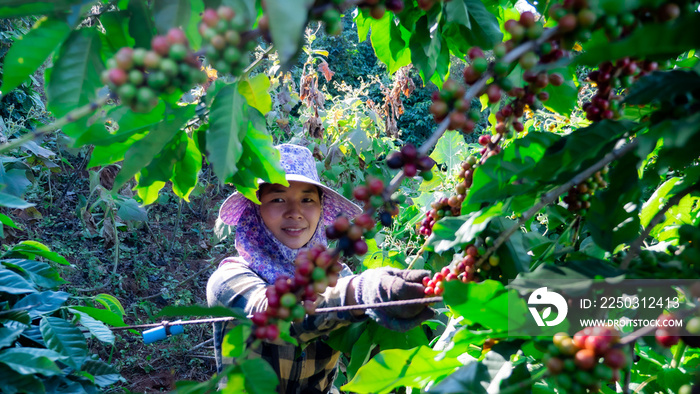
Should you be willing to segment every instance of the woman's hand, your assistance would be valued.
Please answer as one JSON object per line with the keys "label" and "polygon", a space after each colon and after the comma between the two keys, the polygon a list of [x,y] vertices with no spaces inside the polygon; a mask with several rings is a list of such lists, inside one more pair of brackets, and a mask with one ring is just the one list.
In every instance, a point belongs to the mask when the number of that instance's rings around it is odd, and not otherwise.
{"label": "woman's hand", "polygon": [[[411,299],[424,298],[424,287],[422,283],[422,278],[431,274],[426,270],[402,270],[391,268],[382,268],[365,271],[354,279],[348,289],[346,304],[354,300],[356,304],[372,304]],[[405,331],[434,316],[435,312],[425,304],[413,304],[370,309],[365,312],[380,324],[388,328],[400,331]],[[352,292],[354,297],[350,298]]]}

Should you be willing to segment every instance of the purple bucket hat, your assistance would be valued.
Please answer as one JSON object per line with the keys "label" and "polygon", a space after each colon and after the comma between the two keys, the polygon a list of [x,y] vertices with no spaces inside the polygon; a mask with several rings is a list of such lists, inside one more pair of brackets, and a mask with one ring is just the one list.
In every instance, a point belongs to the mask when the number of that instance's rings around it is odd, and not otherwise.
{"label": "purple bucket hat", "polygon": [[[362,212],[361,208],[337,192],[322,184],[317,171],[315,161],[311,152],[308,148],[291,144],[281,144],[276,147],[281,155],[281,165],[285,172],[287,181],[297,181],[315,185],[323,189],[323,218],[325,226],[332,224],[338,215],[345,214],[351,218]],[[227,225],[237,225],[247,206],[252,203],[240,193],[236,192],[227,198],[220,208],[219,217]],[[265,183],[261,179],[259,183]]]}

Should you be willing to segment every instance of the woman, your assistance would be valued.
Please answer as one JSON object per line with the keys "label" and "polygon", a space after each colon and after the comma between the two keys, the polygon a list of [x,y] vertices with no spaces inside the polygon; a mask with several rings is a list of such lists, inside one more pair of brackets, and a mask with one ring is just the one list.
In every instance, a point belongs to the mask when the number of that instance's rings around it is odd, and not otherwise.
{"label": "woman", "polygon": [[[231,308],[241,308],[249,315],[267,309],[266,288],[282,275],[294,276],[296,254],[301,250],[319,244],[326,246],[325,226],[331,224],[338,215],[343,214],[352,217],[361,212],[360,208],[333,190],[320,183],[313,156],[307,148],[289,144],[277,146],[289,186],[274,184],[261,184],[258,193],[260,206],[237,193],[229,197],[221,207],[219,216],[224,223],[236,226],[235,246],[240,256],[225,259],[209,280],[207,288],[207,298],[210,306],[222,305]],[[293,323],[290,334],[305,346],[299,347],[277,341],[273,343],[266,342],[254,352],[269,362],[279,377],[278,393],[332,393],[340,354],[321,341],[311,341],[343,326],[371,317],[381,324],[392,329],[405,330],[433,316],[434,311],[421,305],[407,307],[374,309],[306,316],[302,323]],[[393,300],[423,297],[423,288],[420,281],[429,271],[402,271],[388,268],[366,271],[360,275],[353,275],[346,266],[335,287],[329,287],[316,301],[317,307],[378,303]],[[224,335],[236,323],[216,323],[213,329],[218,372],[233,360],[221,357],[221,346]]]}

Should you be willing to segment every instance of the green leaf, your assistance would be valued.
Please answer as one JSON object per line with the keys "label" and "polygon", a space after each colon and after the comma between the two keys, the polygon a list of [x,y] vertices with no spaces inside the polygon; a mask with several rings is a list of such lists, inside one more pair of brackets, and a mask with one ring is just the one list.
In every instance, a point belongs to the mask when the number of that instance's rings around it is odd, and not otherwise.
{"label": "green leaf", "polygon": [[503,40],[503,35],[501,31],[496,17],[487,10],[481,0],[456,0],[445,3],[446,28],[448,28],[452,25],[459,25],[459,29],[462,33],[463,38],[469,46],[479,46],[483,48],[488,48],[492,47]]}
{"label": "green leaf", "polygon": [[99,36],[94,28],[85,28],[72,32],[62,46],[52,69],[48,83],[47,93],[49,101],[49,108],[56,117],[62,117],[72,110],[96,100],[98,91],[103,85],[99,77],[104,68],[100,55],[101,41]]}
{"label": "green leaf", "polygon": [[203,13],[205,9],[205,3],[201,0],[189,0],[191,11],[191,15],[194,15],[196,17],[190,17],[187,26],[183,26],[183,29],[188,40],[191,48],[196,51],[200,49],[202,42],[202,37],[198,30],[198,26],[201,21],[199,17]]}
{"label": "green leaf", "polygon": [[[62,265],[70,265],[70,263],[61,255],[55,252],[51,252],[47,246],[37,241],[27,240],[28,241],[23,241],[16,245],[9,251],[4,254],[3,257],[16,257],[17,255],[24,256],[30,259],[40,256],[44,258]],[[54,273],[46,272],[44,272],[44,277],[58,279]]]}
{"label": "green leaf", "polygon": [[189,194],[193,191],[197,184],[199,173],[202,167],[202,155],[197,146],[196,142],[185,134],[184,136],[187,140],[186,149],[181,159],[174,164],[172,180],[174,193],[189,203]]}
{"label": "green leaf", "polygon": [[384,327],[370,320],[369,323],[369,329],[372,333],[373,340],[382,350],[395,349],[411,349],[423,345],[428,346],[429,342],[423,329],[419,326],[413,328],[405,332],[398,332]]}
{"label": "green leaf", "polygon": [[486,381],[490,378],[487,367],[483,364],[478,362],[471,362],[448,376],[438,384],[431,388],[430,392],[442,394],[459,393],[487,393],[486,389],[480,383]]}
{"label": "green leaf", "polygon": [[486,161],[474,171],[472,186],[464,204],[500,201],[510,197],[541,189],[535,182],[515,182],[526,178],[530,174],[538,175],[535,170],[546,154],[548,148],[562,139],[553,133],[530,133],[524,138],[518,139],[504,149],[496,160],[490,159]]}
{"label": "green leaf", "polygon": [[664,201],[668,199],[668,195],[675,185],[681,183],[681,178],[677,177],[674,177],[669,179],[660,185],[643,205],[640,215],[640,224],[646,228],[649,224],[654,216],[663,208]]}
{"label": "green leaf", "polygon": [[79,15],[87,9],[89,9],[92,4],[96,2],[95,0],[46,0],[38,2],[28,2],[25,0],[3,0],[0,5],[0,18],[5,18],[26,16],[33,15],[41,15],[57,13],[64,11],[71,11]]}
{"label": "green leaf", "polygon": [[672,119],[668,119],[652,126],[647,133],[639,136],[639,152],[645,152],[644,156],[655,147],[657,143],[660,139],[663,143],[656,159],[656,167],[660,174],[665,171],[668,167],[679,168],[685,167],[693,163],[697,158],[697,153],[692,147],[697,146],[700,141],[700,128],[698,125],[700,121],[700,114],[696,113],[688,117],[676,120]]}
{"label": "green leaf", "polygon": [[700,88],[700,75],[696,72],[689,70],[678,69],[669,71],[656,71],[639,79],[628,89],[628,93],[624,99],[625,104],[636,105],[648,104],[657,100],[671,100],[674,96],[693,91]]}
{"label": "green leaf", "polygon": [[3,214],[0,214],[0,222],[3,225],[14,228],[18,229],[19,228],[14,222],[11,218]]}
{"label": "green leaf", "polygon": [[109,310],[84,306],[71,306],[71,310],[75,313],[80,313],[88,316],[96,320],[107,324],[114,327],[122,327],[126,326],[122,316]]}
{"label": "green leaf", "polygon": [[247,319],[246,313],[239,309],[233,309],[221,306],[211,307],[195,306],[167,306],[160,311],[155,317],[180,317],[178,316],[199,317],[234,317],[240,319]]}
{"label": "green leaf", "polygon": [[28,327],[31,323],[31,319],[28,312],[25,310],[19,310],[12,309],[0,311],[0,323],[5,323],[11,321],[18,322]]}
{"label": "green leaf", "polygon": [[136,47],[140,47],[150,49],[150,43],[156,31],[154,19],[148,6],[148,2],[145,0],[130,0],[128,4],[127,10],[131,13],[131,17],[129,21],[129,34],[134,38]]}
{"label": "green leaf", "polygon": [[367,239],[368,251],[364,256],[362,262],[363,266],[369,269],[384,267],[392,267],[402,269],[406,267],[405,262],[406,255],[402,251],[381,249],[378,247],[376,239]]}
{"label": "green leaf", "polygon": [[57,310],[66,302],[70,295],[69,293],[63,292],[44,291],[40,293],[33,293],[26,296],[13,305],[14,309],[26,308],[31,318],[33,319],[39,316],[51,313]]}
{"label": "green leaf", "polygon": [[140,206],[138,202],[133,199],[125,199],[117,204],[119,207],[117,213],[119,217],[126,221],[139,221],[144,222],[148,221],[148,216],[146,211],[144,207]]}
{"label": "green leaf", "polygon": [[[500,258],[500,266],[504,277],[509,278],[515,278],[520,272],[529,272],[531,258],[528,254],[528,249],[525,243],[524,237],[524,233],[517,231],[494,253]],[[496,234],[499,234],[517,223],[515,221],[501,217],[496,217],[490,223],[489,228],[495,231]]]}
{"label": "green leaf", "polygon": [[348,379],[352,380],[356,375],[358,370],[369,361],[372,356],[371,351],[377,346],[372,339],[372,333],[369,329],[365,329],[351,348],[350,357],[350,361],[346,368],[346,372]]}
{"label": "green leaf", "polygon": [[509,327],[516,328],[524,322],[524,316],[527,310],[516,311],[509,308],[508,297],[508,292],[501,283],[491,280],[485,280],[484,282],[467,284],[457,281],[445,282],[444,302],[455,312],[464,317],[465,320],[473,324],[477,323],[497,331],[508,331]]}
{"label": "green leaf", "polygon": [[126,11],[119,11],[117,12],[107,12],[100,15],[99,19],[102,26],[105,30],[104,38],[106,43],[109,47],[109,52],[114,53],[122,47],[130,47],[134,45],[134,39],[128,35],[128,31],[129,13]]}
{"label": "green leaf", "polygon": [[154,15],[155,23],[158,34],[165,35],[172,28],[176,28],[178,27],[184,30],[188,24],[191,16],[191,12],[192,8],[190,4],[190,0],[155,0],[153,4]]}
{"label": "green leaf", "polygon": [[[155,181],[150,186],[145,186],[137,185],[136,190],[138,195],[144,205],[149,205],[157,201],[159,195],[159,191],[165,186],[166,182]],[[135,177],[138,183],[141,174],[137,174]]]}
{"label": "green leaf", "polygon": [[74,368],[80,368],[87,357],[88,350],[85,338],[79,329],[68,322],[62,319],[54,317],[42,317],[40,325],[40,329],[44,340],[48,348],[68,357],[64,361],[66,364]]}
{"label": "green leaf", "polygon": [[276,392],[276,388],[279,383],[279,380],[275,372],[269,364],[268,362],[260,358],[253,359],[247,359],[240,364],[240,368],[245,378],[245,387],[247,392],[263,394]]}
{"label": "green leaf", "polygon": [[471,242],[486,228],[493,217],[502,214],[503,210],[503,204],[498,204],[489,206],[481,210],[457,217],[445,217],[436,222],[433,227],[433,232],[424,245],[426,249],[437,253],[441,253],[451,249],[459,245],[465,245]]}
{"label": "green leaf", "polygon": [[351,353],[360,337],[366,330],[367,321],[363,321],[351,324],[332,331],[328,334],[328,338],[324,342],[336,350],[338,350],[344,353]]}
{"label": "green leaf", "polygon": [[441,43],[439,33],[431,36],[428,24],[428,18],[425,14],[416,22],[413,35],[411,35],[409,42],[409,46],[411,54],[411,61],[419,70],[424,82],[427,83],[436,71],[438,58],[435,56],[440,54]]}
{"label": "green leaf", "polygon": [[[160,101],[157,106],[147,113],[136,113],[127,106],[119,106],[109,109],[106,114],[103,122],[96,122],[84,130],[80,130],[81,134],[77,135],[71,135],[71,137],[76,138],[75,146],[91,145],[104,146],[112,149],[118,143],[124,143],[129,142],[127,147],[136,140],[140,139],[144,135],[138,136],[149,130],[156,128],[165,119],[165,110],[166,106],[164,102]],[[115,156],[114,161],[104,162],[94,162],[94,157],[90,164],[95,166],[112,163],[123,159],[123,154],[127,149],[119,149],[122,156]],[[108,120],[117,124],[118,128],[116,132],[112,129],[108,130],[104,123]]]}
{"label": "green leaf", "polygon": [[[59,375],[63,373],[54,362],[47,357],[39,356],[30,351],[34,349],[16,348],[0,350],[0,362],[11,368],[18,373],[23,375],[40,374],[47,376]],[[28,353],[26,350],[30,350]]]}
{"label": "green leaf", "polygon": [[252,78],[245,78],[238,82],[238,92],[246,98],[248,105],[256,109],[263,114],[268,113],[272,108],[272,100],[268,91],[270,88],[270,79],[266,74],[262,73]]}
{"label": "green leaf", "polygon": [[98,386],[103,388],[113,384],[122,379],[118,371],[112,366],[100,360],[87,360],[83,365],[81,370],[90,374],[94,379],[94,383]]}
{"label": "green leaf", "polygon": [[439,164],[445,164],[448,170],[448,174],[452,172],[461,162],[467,158],[469,151],[463,135],[459,132],[453,130],[451,131],[447,131],[439,140],[430,156],[434,160]]}
{"label": "green leaf", "polygon": [[388,393],[394,388],[403,386],[410,387],[423,388],[429,383],[453,372],[463,364],[456,359],[446,358],[436,362],[436,357],[440,354],[426,346],[422,346],[414,349],[405,350],[397,349],[382,351],[360,369],[354,378],[340,389],[360,393]]}
{"label": "green leaf", "polygon": [[243,149],[242,142],[248,129],[247,112],[248,105],[244,97],[239,93],[235,84],[224,86],[217,94],[212,103],[210,113],[210,127],[207,131],[206,138],[208,159],[212,164],[215,173],[221,182],[226,182],[238,171],[236,164],[241,157]]}
{"label": "green leaf", "polygon": [[635,152],[630,152],[620,159],[617,164],[610,170],[608,175],[610,180],[608,188],[596,192],[591,202],[591,206],[586,217],[586,226],[590,231],[595,243],[605,250],[612,252],[619,244],[632,242],[638,236],[640,227],[639,211],[641,207],[641,191],[637,168],[640,159]]}
{"label": "green leaf", "polygon": [[401,25],[397,25],[394,21],[392,12],[386,12],[382,19],[373,21],[371,28],[371,42],[376,54],[377,58],[387,65],[389,73],[392,74],[400,68],[409,64],[411,60],[411,53],[408,44],[410,33]]}
{"label": "green leaf", "polygon": [[25,192],[28,186],[32,184],[28,178],[28,174],[25,169],[13,169],[6,171],[2,168],[0,168],[0,185],[3,185],[3,193],[11,194],[16,197],[21,198]]}
{"label": "green leaf", "polygon": [[180,107],[174,108],[170,111],[166,112],[166,117],[164,122],[160,123],[143,138],[133,143],[129,148],[124,157],[124,162],[120,171],[116,176],[113,188],[118,190],[122,186],[132,177],[144,167],[149,164],[158,153],[162,151],[165,146],[174,136],[186,121],[194,116],[194,106]]}
{"label": "green leaf", "polygon": [[0,192],[0,206],[11,208],[20,209],[24,209],[35,206],[35,204],[26,201],[20,198],[10,194],[4,192]]}
{"label": "green leaf", "polygon": [[222,344],[222,357],[231,357],[236,358],[242,355],[246,348],[246,342],[251,333],[251,328],[249,324],[237,324],[235,327],[228,331],[224,337]]}
{"label": "green leaf", "polygon": [[17,38],[5,56],[3,63],[2,87],[0,89],[4,95],[8,93],[28,79],[44,62],[48,57],[68,35],[72,29],[62,20],[42,18],[36,22],[31,31],[24,35]]}
{"label": "green leaf", "polygon": [[[117,298],[109,294],[103,294],[105,293],[95,296],[94,301],[99,303],[112,312],[118,315],[123,318],[125,311],[123,307]],[[95,316],[91,315],[91,316],[96,318]]]}
{"label": "green leaf", "polygon": [[667,57],[674,57],[688,50],[700,47],[700,16],[696,13],[689,13],[683,17],[671,22],[661,23],[651,23],[645,24],[636,29],[628,37],[612,42],[606,40],[597,44],[586,47],[586,51],[575,58],[575,64],[592,66],[604,61],[612,61],[623,57],[646,58],[650,56]]}
{"label": "green leaf", "polygon": [[0,293],[18,294],[31,293],[37,292],[36,291],[32,284],[22,277],[22,276],[3,267],[4,268],[0,268]]}
{"label": "green leaf", "polygon": [[185,132],[181,130],[165,145],[162,151],[158,153],[147,167],[142,169],[139,175],[139,182],[144,186],[148,186],[155,182],[164,182],[169,180],[173,175],[173,171],[176,163],[180,161],[184,155],[187,148],[187,136]]}
{"label": "green leaf", "polygon": [[681,386],[688,384],[692,384],[694,380],[692,374],[688,373],[677,368],[665,367],[658,375],[658,381],[659,385],[665,389],[669,390],[671,392],[678,393]]}
{"label": "green leaf", "polygon": [[19,374],[4,364],[0,364],[0,391],[7,394],[24,393],[41,394],[45,393],[45,388],[41,381],[36,377],[32,375],[25,375]]}
{"label": "green leaf", "polygon": [[357,25],[358,39],[359,43],[366,41],[367,37],[370,32],[372,24],[373,19],[371,16],[367,15],[367,11],[358,8],[354,12],[355,14],[353,19]]}
{"label": "green leaf", "polygon": [[281,63],[286,67],[290,65],[302,44],[304,28],[306,27],[309,9],[313,3],[313,0],[271,0],[266,2],[266,14],[269,18],[270,34],[274,45],[277,49]]}
{"label": "green leaf", "polygon": [[623,278],[624,272],[612,266],[606,261],[597,259],[577,260],[572,259],[563,264],[554,265],[552,264],[543,264],[539,266],[531,272],[527,273],[522,273],[509,284],[509,288],[516,289],[522,292],[531,292],[538,288],[542,287],[542,283],[548,283],[548,288],[554,291],[561,290],[565,290],[570,294],[574,294],[574,290],[580,294],[585,293],[594,283],[594,278],[611,278],[614,280]]}
{"label": "green leaf", "polygon": [[102,322],[92,317],[86,313],[73,308],[68,308],[71,312],[79,316],[80,323],[89,330],[92,335],[102,342],[110,344],[114,344],[115,337],[111,330]]}
{"label": "green leaf", "polygon": [[0,327],[0,349],[2,348],[11,346],[14,342],[22,333],[26,328],[21,326],[15,327]]}
{"label": "green leaf", "polygon": [[67,282],[65,280],[61,279],[57,271],[47,263],[30,260],[18,259],[5,259],[0,261],[1,264],[9,268],[13,268],[25,274],[38,286],[46,288],[55,288]]}
{"label": "green leaf", "polygon": [[578,90],[576,80],[575,68],[565,68],[552,69],[549,73],[558,73],[564,77],[564,82],[559,86],[555,86],[551,83],[543,90],[549,93],[550,96],[548,101],[544,102],[544,107],[552,111],[568,117],[577,104],[578,96]]}

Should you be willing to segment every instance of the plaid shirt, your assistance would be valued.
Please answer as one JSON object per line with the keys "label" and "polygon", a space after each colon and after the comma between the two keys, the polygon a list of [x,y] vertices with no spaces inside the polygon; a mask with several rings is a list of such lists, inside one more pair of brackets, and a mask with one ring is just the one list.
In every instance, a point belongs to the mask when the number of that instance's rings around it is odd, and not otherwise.
{"label": "plaid shirt", "polygon": [[[321,341],[313,340],[324,336],[333,330],[362,319],[359,319],[346,312],[307,316],[302,323],[293,323],[290,334],[305,346],[294,346],[278,340],[274,343],[265,342],[258,348],[253,350],[253,357],[261,357],[269,363],[277,374],[280,381],[278,392],[283,394],[296,393],[327,393],[334,389],[333,382],[337,374],[337,365],[340,353]],[[207,290],[207,298],[210,306],[222,305],[227,307],[243,309],[249,316],[258,311],[263,311],[268,307],[265,292],[268,283],[238,260],[227,258],[228,262],[220,266],[208,281]],[[335,287],[329,287],[316,301],[317,307],[332,307],[344,305],[347,287],[352,277],[351,271],[346,267]],[[228,321],[227,323],[214,323],[214,340],[215,354],[218,372],[234,361],[229,357],[222,357],[221,351],[224,335],[237,323]]]}

